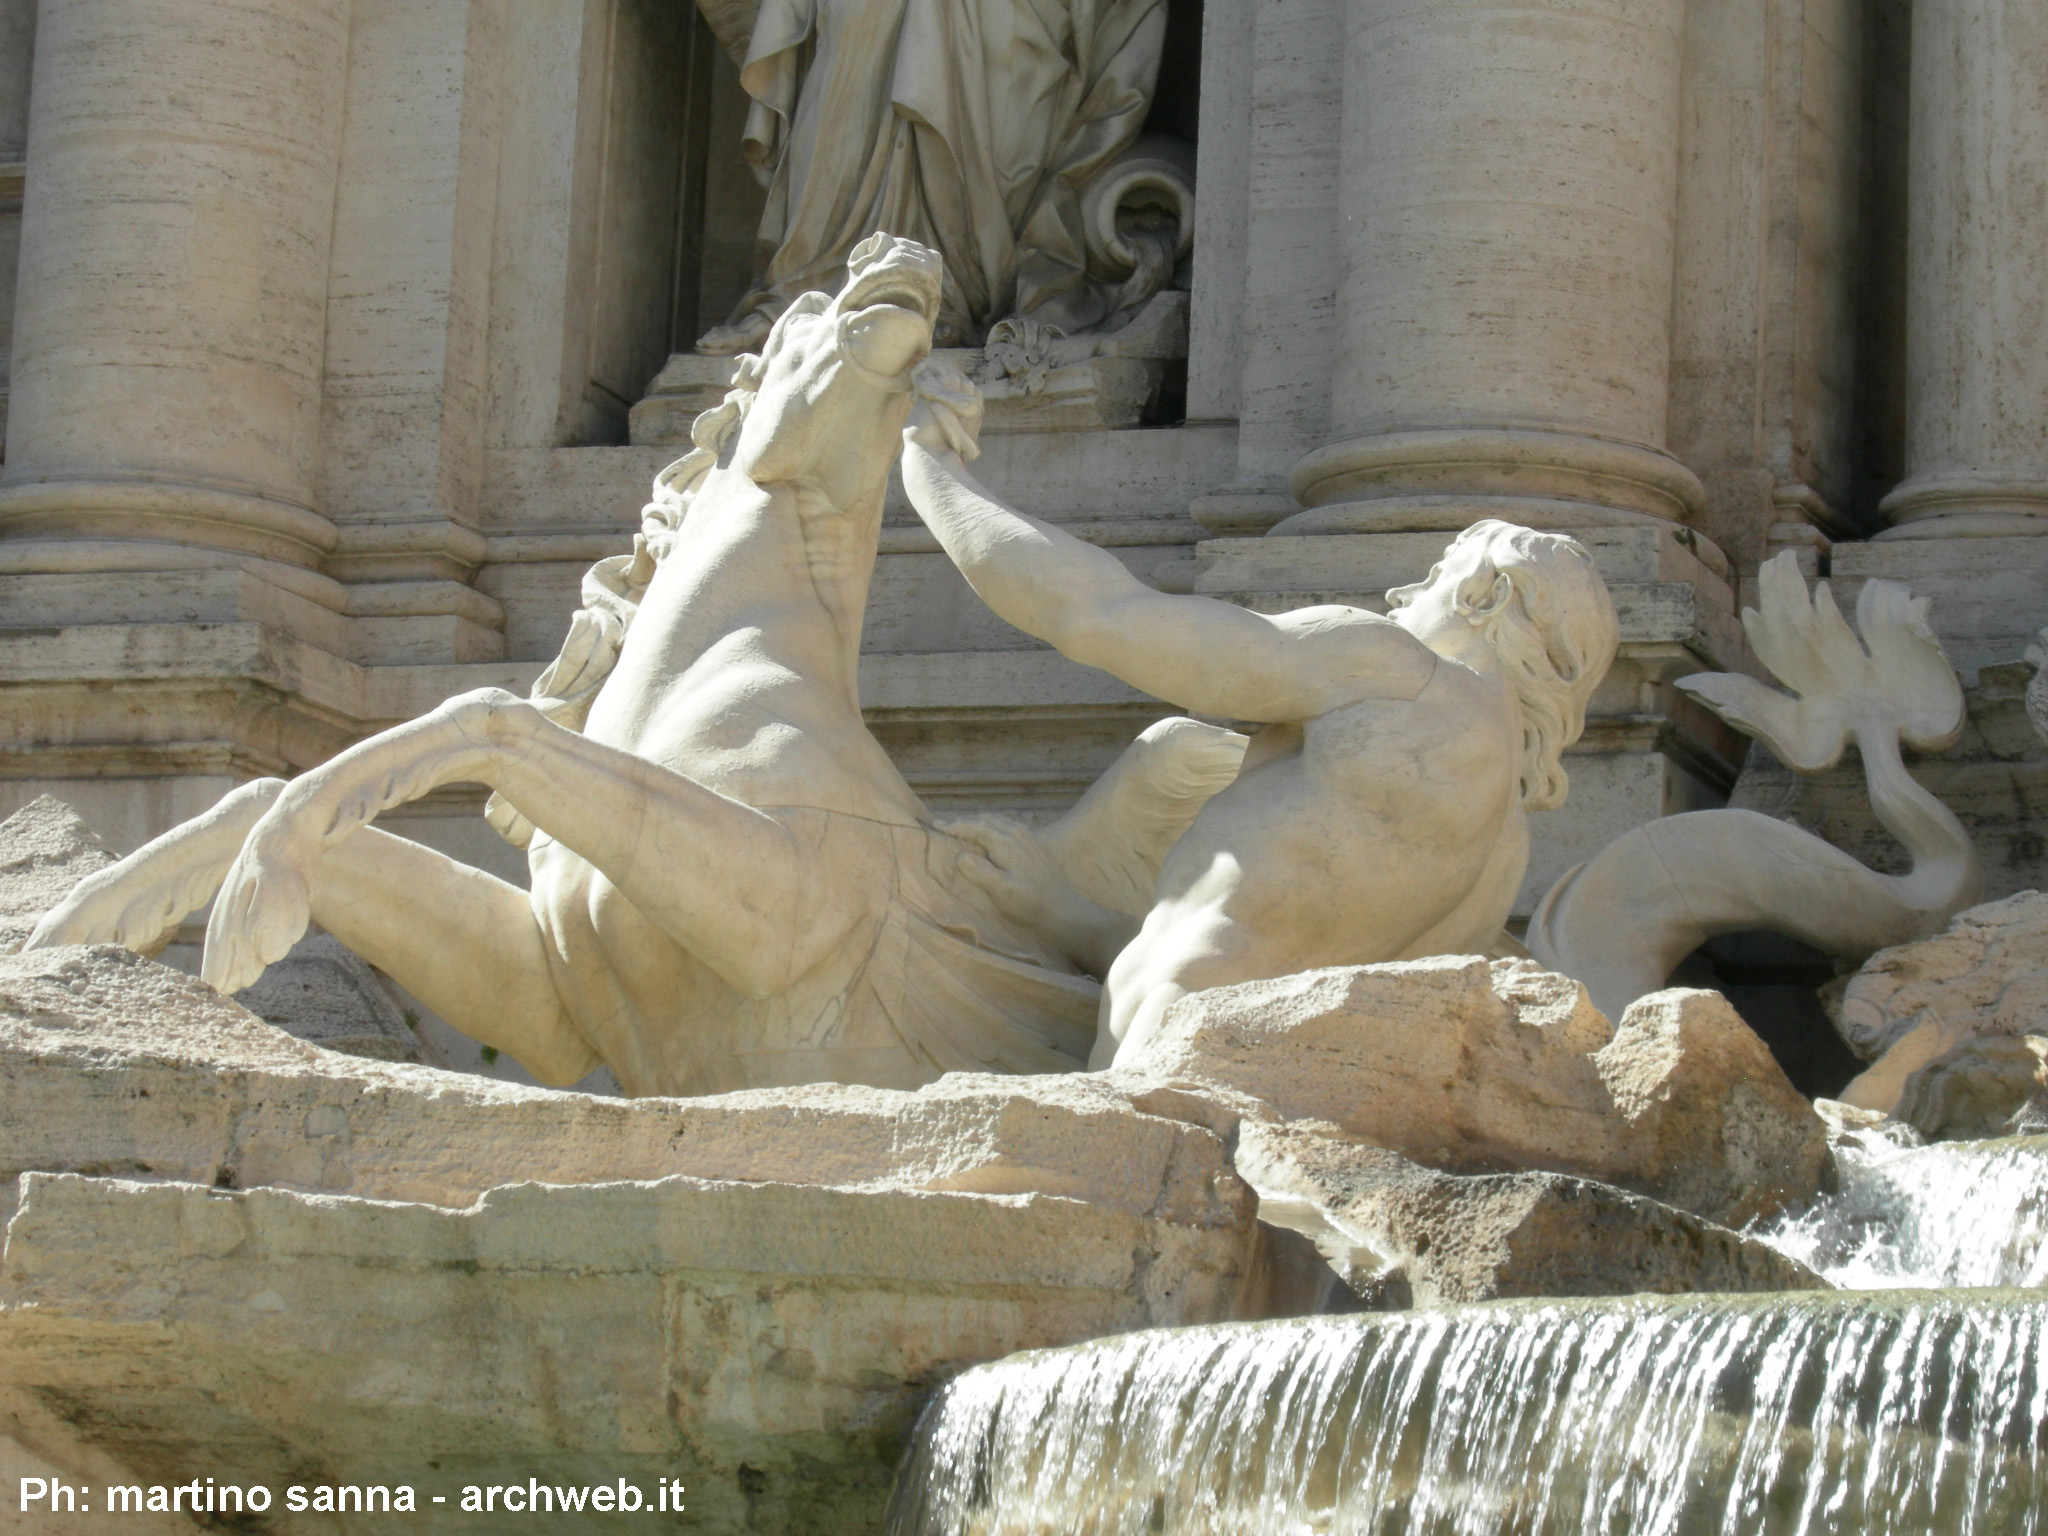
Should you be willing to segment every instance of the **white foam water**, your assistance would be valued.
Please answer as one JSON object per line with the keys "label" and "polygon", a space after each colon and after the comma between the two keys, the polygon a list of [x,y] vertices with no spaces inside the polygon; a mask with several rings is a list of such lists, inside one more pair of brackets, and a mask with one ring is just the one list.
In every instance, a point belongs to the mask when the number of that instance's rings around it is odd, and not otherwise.
{"label": "white foam water", "polygon": [[2012,1290],[1496,1303],[1450,1310],[1147,1332],[1013,1358],[966,1372],[943,1390],[923,1420],[890,1515],[892,1536],[1892,1536],[2048,1536],[2048,1298]]}
{"label": "white foam water", "polygon": [[1901,1147],[1874,1135],[1838,1141],[1835,1151],[1837,1189],[1805,1210],[1756,1230],[1755,1235],[1817,1271],[1836,1286],[1851,1289],[1978,1286],[2048,1287],[2048,1138],[2038,1137]]}

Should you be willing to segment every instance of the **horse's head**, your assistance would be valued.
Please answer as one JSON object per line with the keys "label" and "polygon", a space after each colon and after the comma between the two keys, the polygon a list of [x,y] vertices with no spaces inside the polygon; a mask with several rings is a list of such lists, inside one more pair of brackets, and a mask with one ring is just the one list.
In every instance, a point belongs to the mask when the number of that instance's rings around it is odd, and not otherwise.
{"label": "horse's head", "polygon": [[848,259],[848,280],[836,297],[806,293],[778,320],[758,360],[743,360],[742,367],[759,381],[728,463],[758,483],[805,479],[816,481],[835,505],[847,506],[879,490],[900,448],[900,434],[910,406],[912,372],[930,351],[944,271],[939,253],[906,239],[878,233],[860,244]]}

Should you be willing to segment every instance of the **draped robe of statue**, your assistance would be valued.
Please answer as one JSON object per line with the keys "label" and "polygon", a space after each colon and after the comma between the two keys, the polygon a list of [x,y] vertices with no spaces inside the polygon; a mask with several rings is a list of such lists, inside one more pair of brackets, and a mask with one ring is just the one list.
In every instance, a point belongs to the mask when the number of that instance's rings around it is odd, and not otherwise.
{"label": "draped robe of statue", "polygon": [[1102,320],[1108,284],[1090,278],[1079,195],[1089,179],[1137,139],[1151,101],[1166,27],[1165,0],[761,0],[740,76],[752,103],[744,147],[769,191],[758,239],[765,258],[756,286],[735,311],[734,324],[775,317],[803,291],[836,291],[851,247],[879,228],[939,249],[945,257],[945,290],[937,337],[941,345],[978,344],[992,322],[1016,313],[1073,332]]}

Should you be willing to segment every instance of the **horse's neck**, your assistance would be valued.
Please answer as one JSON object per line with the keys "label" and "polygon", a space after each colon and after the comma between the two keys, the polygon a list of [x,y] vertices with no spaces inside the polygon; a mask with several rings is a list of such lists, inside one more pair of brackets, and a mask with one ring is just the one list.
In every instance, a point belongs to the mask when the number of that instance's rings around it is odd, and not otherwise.
{"label": "horse's neck", "polygon": [[863,615],[875,558],[881,499],[880,486],[856,509],[832,507],[812,488],[786,481],[763,487],[728,470],[706,484],[635,619],[634,630],[659,631],[667,665],[683,666],[737,630],[754,634],[804,674],[851,690],[857,664]]}
{"label": "horse's neck", "polygon": [[748,483],[725,507],[694,513],[681,529],[635,614],[615,670],[592,709],[588,729],[592,737],[653,758],[744,802],[762,806],[803,806],[906,826],[923,821],[924,808],[865,725],[858,705],[857,674],[861,611],[873,561],[881,491],[868,511],[804,517],[780,487],[765,491]]}

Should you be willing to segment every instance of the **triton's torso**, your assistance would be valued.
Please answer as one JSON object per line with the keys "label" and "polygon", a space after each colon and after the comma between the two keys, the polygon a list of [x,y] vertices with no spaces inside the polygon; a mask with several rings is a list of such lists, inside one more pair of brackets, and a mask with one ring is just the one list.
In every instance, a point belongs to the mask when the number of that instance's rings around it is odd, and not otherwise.
{"label": "triton's torso", "polygon": [[1414,700],[1365,700],[1298,726],[1270,726],[1255,739],[1238,780],[1211,800],[1164,862],[1154,908],[1109,975],[1110,1025],[1119,1039],[1156,990],[1177,992],[1330,965],[1380,963],[1418,952],[1485,952],[1506,917],[1526,867],[1526,825],[1518,800],[1521,746],[1519,709],[1507,684],[1445,661]]}

